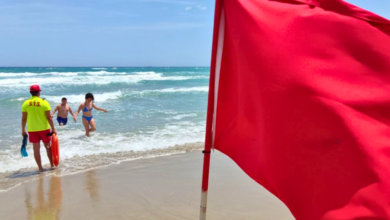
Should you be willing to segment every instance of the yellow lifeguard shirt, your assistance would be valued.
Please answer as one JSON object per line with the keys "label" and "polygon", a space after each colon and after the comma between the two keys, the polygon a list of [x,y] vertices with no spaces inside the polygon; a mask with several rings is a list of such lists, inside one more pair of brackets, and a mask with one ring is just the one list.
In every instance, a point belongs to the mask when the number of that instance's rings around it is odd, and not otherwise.
{"label": "yellow lifeguard shirt", "polygon": [[27,122],[28,132],[42,131],[50,129],[50,126],[47,118],[45,112],[51,110],[50,104],[45,100],[42,99],[37,96],[34,96],[24,102],[22,106],[22,112],[27,112]]}

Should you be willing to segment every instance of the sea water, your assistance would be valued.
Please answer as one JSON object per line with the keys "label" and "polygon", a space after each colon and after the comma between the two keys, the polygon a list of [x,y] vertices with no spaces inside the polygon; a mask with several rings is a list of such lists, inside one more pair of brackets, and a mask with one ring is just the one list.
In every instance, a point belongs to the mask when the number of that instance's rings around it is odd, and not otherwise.
{"label": "sea water", "polygon": [[[96,106],[107,109],[109,113],[99,112],[95,108],[92,112],[97,125],[97,131],[89,137],[85,137],[85,132],[82,123],[81,112],[76,124],[69,114],[67,126],[59,127],[55,115],[54,119],[60,142],[61,154],[61,160],[60,171],[89,169],[92,164],[98,165],[102,164],[106,165],[143,155],[142,152],[158,152],[176,145],[200,142],[204,141],[204,136],[209,76],[209,67],[101,67],[87,68],[49,67],[35,68],[0,68],[0,190],[5,190],[12,185],[6,183],[13,179],[29,175],[37,168],[33,157],[32,144],[28,143],[27,150],[30,157],[22,158],[20,152],[20,147],[22,142],[21,129],[21,108],[23,101],[30,97],[29,86],[37,83],[42,88],[41,97],[49,101],[52,109],[61,102],[61,97],[66,97],[72,110],[76,112],[80,104],[84,102],[86,93],[90,92],[94,94]],[[41,152],[43,164],[49,164],[45,151],[41,146]]]}

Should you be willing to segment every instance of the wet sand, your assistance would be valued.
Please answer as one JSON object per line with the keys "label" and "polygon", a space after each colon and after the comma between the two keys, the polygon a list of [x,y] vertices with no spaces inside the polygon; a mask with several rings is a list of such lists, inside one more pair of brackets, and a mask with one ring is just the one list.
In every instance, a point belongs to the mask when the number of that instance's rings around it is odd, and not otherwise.
{"label": "wet sand", "polygon": [[[23,184],[8,191],[0,193],[0,220],[17,219],[35,219],[44,220],[59,219],[63,220],[86,219],[102,220],[107,219],[164,219],[168,220],[181,219],[199,219],[201,175],[203,155],[198,151],[181,154],[131,161],[99,168],[68,176],[46,176]],[[211,164],[207,217],[213,220],[242,220],[290,220],[294,219],[283,203],[251,179],[231,160],[216,150],[212,155]]]}

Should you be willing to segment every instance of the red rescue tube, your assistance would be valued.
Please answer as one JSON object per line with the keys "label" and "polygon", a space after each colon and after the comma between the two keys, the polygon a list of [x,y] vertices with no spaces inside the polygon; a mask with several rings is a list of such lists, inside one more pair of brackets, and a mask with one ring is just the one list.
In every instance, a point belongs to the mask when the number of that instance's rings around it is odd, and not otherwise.
{"label": "red rescue tube", "polygon": [[58,166],[59,162],[59,143],[58,138],[56,134],[53,134],[51,142],[52,158],[53,162],[55,166]]}

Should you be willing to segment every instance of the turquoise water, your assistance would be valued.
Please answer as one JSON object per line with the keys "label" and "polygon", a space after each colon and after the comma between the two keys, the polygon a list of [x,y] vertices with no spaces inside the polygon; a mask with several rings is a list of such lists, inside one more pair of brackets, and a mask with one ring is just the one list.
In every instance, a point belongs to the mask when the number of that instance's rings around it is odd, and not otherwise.
{"label": "turquoise water", "polygon": [[[97,124],[97,132],[89,138],[84,137],[84,131],[80,115],[76,124],[70,118],[66,127],[56,127],[58,131],[61,145],[61,160],[73,159],[76,163],[61,166],[81,166],[84,157],[96,155],[102,160],[121,152],[144,151],[156,149],[163,149],[172,146],[203,141],[205,124],[209,74],[209,67],[166,67],[160,68],[154,67],[130,68],[102,67],[100,68],[0,68],[0,110],[1,114],[0,139],[0,173],[18,171],[22,169],[35,169],[36,165],[32,155],[32,144],[28,145],[29,158],[21,158],[19,151],[22,139],[20,122],[21,118],[21,106],[24,100],[30,97],[29,86],[33,84],[40,84],[42,91],[41,96],[47,99],[52,107],[60,103],[62,97],[67,97],[69,104],[75,112],[84,99],[85,93],[92,92],[95,97],[95,105],[107,109],[109,113],[105,113],[94,110],[93,114]],[[44,155],[42,163],[47,164],[48,160]]]}

